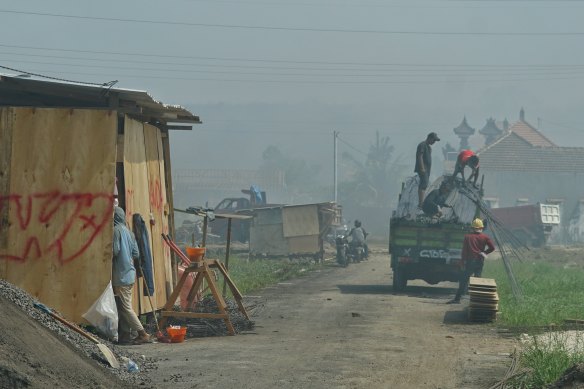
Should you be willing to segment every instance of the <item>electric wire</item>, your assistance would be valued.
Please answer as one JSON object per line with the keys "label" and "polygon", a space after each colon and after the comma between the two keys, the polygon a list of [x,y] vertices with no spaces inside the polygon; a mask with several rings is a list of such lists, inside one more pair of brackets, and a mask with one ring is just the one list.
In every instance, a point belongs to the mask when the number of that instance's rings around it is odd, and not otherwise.
{"label": "electric wire", "polygon": [[584,32],[577,31],[565,32],[547,32],[535,31],[523,32],[501,31],[497,32],[479,31],[430,31],[398,30],[351,29],[292,27],[228,24],[201,23],[140,19],[87,16],[57,13],[22,11],[0,9],[0,13],[61,18],[83,20],[87,20],[158,25],[171,25],[212,28],[275,31],[306,32],[358,34],[394,35],[429,36],[490,36],[509,37],[513,36],[518,37],[540,37],[544,36],[551,37],[583,36]]}
{"label": "electric wire", "polygon": [[178,55],[159,53],[154,54],[148,53],[126,52],[94,50],[74,49],[47,47],[12,45],[0,43],[0,47],[46,51],[69,52],[78,53],[138,57],[143,57],[187,59],[229,61],[278,63],[332,65],[337,66],[347,65],[366,66],[378,67],[380,66],[414,67],[420,67],[424,68],[433,67],[458,68],[462,67],[469,68],[513,68],[513,69],[558,67],[563,68],[572,67],[583,68],[584,64],[536,64],[532,63],[528,64],[480,64],[476,63],[468,64],[451,64],[429,63],[399,63],[377,62],[318,61],[305,61],[278,59],[258,58],[225,57]]}

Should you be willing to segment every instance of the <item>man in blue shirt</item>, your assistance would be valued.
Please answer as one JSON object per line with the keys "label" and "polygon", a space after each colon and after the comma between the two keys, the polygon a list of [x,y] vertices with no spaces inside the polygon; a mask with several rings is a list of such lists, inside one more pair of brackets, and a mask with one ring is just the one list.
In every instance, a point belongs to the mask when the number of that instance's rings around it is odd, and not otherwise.
{"label": "man in blue shirt", "polygon": [[135,343],[146,343],[150,342],[150,337],[145,331],[132,307],[132,297],[134,285],[136,278],[136,271],[134,265],[134,259],[139,259],[139,250],[135,239],[133,235],[126,225],[124,209],[116,206],[114,210],[113,258],[112,284],[114,293],[118,298],[117,303],[120,325],[119,343],[128,343],[132,341],[132,329],[139,334],[133,341]]}

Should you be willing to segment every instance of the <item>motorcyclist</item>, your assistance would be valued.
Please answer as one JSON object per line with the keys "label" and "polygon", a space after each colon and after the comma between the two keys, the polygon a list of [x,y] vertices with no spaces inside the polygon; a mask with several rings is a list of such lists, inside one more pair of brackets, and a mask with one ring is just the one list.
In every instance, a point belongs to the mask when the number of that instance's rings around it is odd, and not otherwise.
{"label": "motorcyclist", "polygon": [[361,221],[355,219],[354,226],[349,233],[348,237],[351,237],[350,245],[352,250],[356,247],[362,246],[364,250],[364,257],[367,258],[368,256],[368,247],[366,241],[367,233],[363,227]]}

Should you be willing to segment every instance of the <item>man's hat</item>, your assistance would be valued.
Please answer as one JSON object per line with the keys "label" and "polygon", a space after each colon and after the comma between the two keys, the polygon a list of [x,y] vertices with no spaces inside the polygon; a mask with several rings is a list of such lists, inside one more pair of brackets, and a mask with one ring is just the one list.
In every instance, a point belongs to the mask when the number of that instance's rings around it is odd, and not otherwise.
{"label": "man's hat", "polygon": [[432,139],[436,141],[440,141],[440,139],[436,133],[434,132],[432,132],[428,134],[427,138]]}

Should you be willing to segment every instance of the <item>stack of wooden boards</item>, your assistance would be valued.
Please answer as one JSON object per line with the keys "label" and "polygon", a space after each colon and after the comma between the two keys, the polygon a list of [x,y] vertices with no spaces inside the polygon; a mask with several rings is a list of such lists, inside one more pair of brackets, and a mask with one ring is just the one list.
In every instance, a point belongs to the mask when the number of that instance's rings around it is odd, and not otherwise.
{"label": "stack of wooden boards", "polygon": [[475,322],[491,322],[495,320],[498,310],[498,301],[497,286],[495,280],[491,279],[475,277],[471,277],[469,283],[469,293],[470,297],[469,314],[469,320]]}

